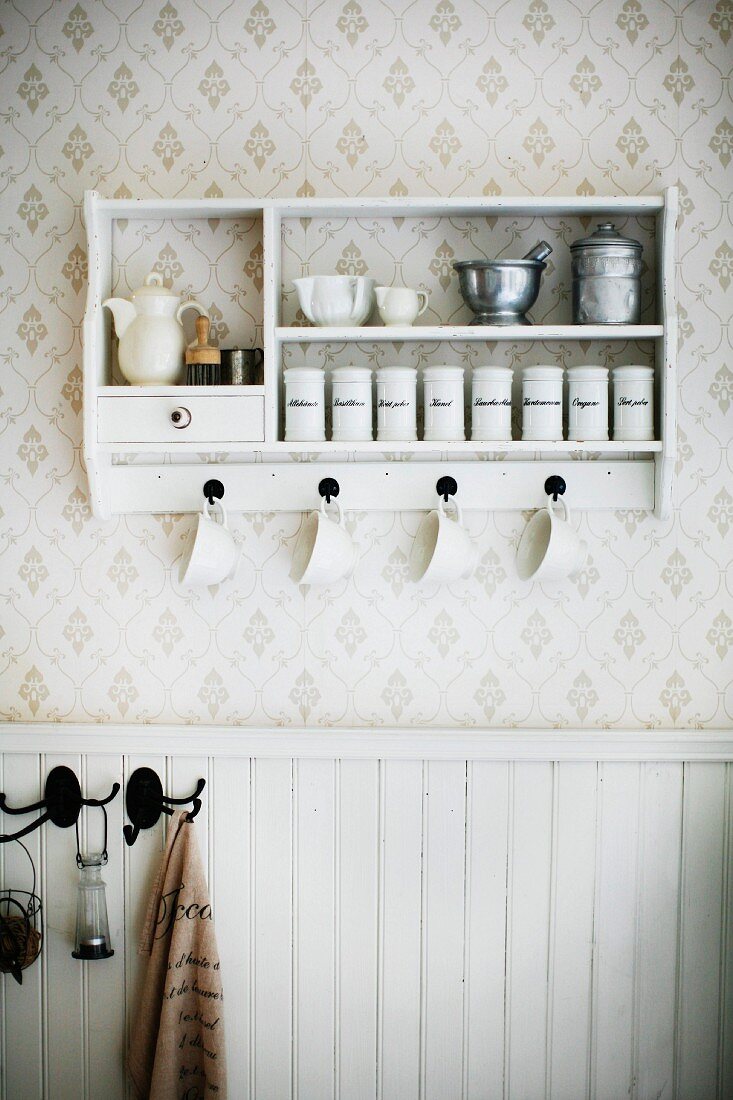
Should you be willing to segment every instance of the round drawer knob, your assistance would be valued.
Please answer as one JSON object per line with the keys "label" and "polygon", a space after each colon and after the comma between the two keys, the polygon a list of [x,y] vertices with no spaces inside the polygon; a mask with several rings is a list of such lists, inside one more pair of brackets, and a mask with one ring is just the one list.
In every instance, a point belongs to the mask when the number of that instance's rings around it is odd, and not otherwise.
{"label": "round drawer knob", "polygon": [[178,407],[170,414],[170,419],[174,427],[178,429],[186,428],[191,422],[192,417],[190,411],[184,407]]}

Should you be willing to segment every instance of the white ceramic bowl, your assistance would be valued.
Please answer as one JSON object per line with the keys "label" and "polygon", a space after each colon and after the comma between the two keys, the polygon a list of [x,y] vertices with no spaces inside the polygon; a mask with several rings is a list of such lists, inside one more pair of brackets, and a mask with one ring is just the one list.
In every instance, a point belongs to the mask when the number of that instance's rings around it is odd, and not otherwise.
{"label": "white ceramic bowl", "polygon": [[320,327],[360,326],[367,320],[374,306],[374,288],[376,280],[365,276],[313,276],[292,280],[298,294],[300,308],[311,323]]}

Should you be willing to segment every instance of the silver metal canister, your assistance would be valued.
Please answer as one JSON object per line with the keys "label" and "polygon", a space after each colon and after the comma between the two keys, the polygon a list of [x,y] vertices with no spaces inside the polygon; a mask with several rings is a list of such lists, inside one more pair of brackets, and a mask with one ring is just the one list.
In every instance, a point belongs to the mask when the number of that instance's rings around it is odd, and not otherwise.
{"label": "silver metal canister", "polygon": [[575,241],[570,247],[572,262],[572,286],[573,324],[638,324],[640,320],[641,294],[642,245],[638,241],[622,236],[611,223],[601,223],[590,236]]}

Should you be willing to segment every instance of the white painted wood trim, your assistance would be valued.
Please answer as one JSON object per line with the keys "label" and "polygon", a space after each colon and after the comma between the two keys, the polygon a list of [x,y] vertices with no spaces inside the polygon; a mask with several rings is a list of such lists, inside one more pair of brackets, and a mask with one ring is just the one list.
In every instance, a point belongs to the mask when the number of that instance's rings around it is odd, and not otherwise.
{"label": "white painted wood trim", "polygon": [[383,343],[388,342],[503,341],[606,340],[635,340],[660,338],[664,333],[664,325],[581,325],[546,324],[542,325],[468,326],[391,326],[331,327],[277,327],[275,337],[282,343],[367,342]]}
{"label": "white painted wood trim", "polygon": [[733,730],[528,730],[376,728],[315,729],[173,725],[94,725],[55,723],[1,723],[0,728],[0,753],[104,754],[311,759],[364,759],[552,762],[733,762]]}
{"label": "white painted wood trim", "polygon": [[663,442],[663,449],[656,459],[655,512],[659,519],[667,519],[672,509],[672,491],[677,449],[676,439],[677,427],[677,398],[678,394],[677,375],[678,339],[676,247],[676,234],[678,214],[678,188],[670,187],[665,192],[664,210],[657,222],[659,240],[657,244],[657,300],[664,322],[664,332],[656,346],[657,392],[660,405],[658,418],[660,436]]}
{"label": "white painted wood trim", "polygon": [[[458,484],[458,502],[464,510],[499,511],[540,508],[546,504],[545,480],[560,469],[560,460],[531,460],[512,462],[382,462],[276,463],[217,464],[216,475],[225,487],[227,509],[234,512],[300,512],[320,505],[317,485],[325,473],[337,479],[340,487],[339,501],[344,511],[427,511],[437,505],[436,483],[441,476],[451,474]],[[109,473],[115,511],[123,513],[150,512],[195,512],[201,509],[203,483],[215,474],[211,467],[163,463],[152,481],[147,467],[140,465],[115,465]],[[654,500],[654,465],[651,461],[567,462],[562,464],[570,508],[582,510],[631,508],[652,509]]]}
{"label": "white painted wood trim", "polygon": [[152,216],[178,218],[221,218],[263,214],[267,211],[275,211],[285,218],[345,216],[363,217],[446,216],[454,214],[469,216],[495,213],[505,215],[528,213],[535,215],[606,213],[642,214],[655,213],[663,208],[664,199],[662,195],[639,196],[503,196],[464,198],[338,198],[316,199],[283,198],[267,199],[228,198],[206,199],[106,199],[95,192],[100,210],[115,218],[144,218]]}

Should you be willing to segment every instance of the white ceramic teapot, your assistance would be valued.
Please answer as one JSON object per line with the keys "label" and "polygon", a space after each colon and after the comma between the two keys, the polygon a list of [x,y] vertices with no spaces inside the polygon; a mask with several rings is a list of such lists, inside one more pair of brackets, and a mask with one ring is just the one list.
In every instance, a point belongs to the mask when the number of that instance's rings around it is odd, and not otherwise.
{"label": "white ceramic teapot", "polygon": [[134,290],[130,300],[115,298],[106,299],[102,304],[111,310],[119,343],[119,367],[126,380],[134,385],[169,385],[178,383],[183,366],[186,342],[181,318],[184,311],[192,308],[205,317],[209,316],[205,307],[195,300],[181,301],[179,296],[164,286],[162,276],[154,271],[145,277],[144,285]]}
{"label": "white ceramic teapot", "polygon": [[298,296],[301,309],[308,319],[314,324],[321,327],[338,326],[360,326],[366,321],[373,308],[373,296],[375,280],[364,276],[317,276],[293,279]]}

